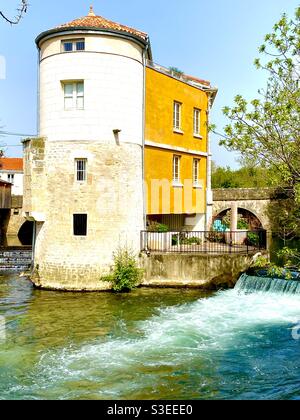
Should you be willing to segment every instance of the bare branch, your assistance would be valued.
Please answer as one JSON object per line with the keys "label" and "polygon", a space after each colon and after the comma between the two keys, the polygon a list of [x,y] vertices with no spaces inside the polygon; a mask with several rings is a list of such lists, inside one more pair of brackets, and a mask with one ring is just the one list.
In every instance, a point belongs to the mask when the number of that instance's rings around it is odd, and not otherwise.
{"label": "bare branch", "polygon": [[14,18],[10,18],[5,15],[4,12],[0,11],[0,15],[4,20],[12,25],[17,25],[20,21],[25,13],[27,12],[29,5],[28,0],[21,0],[21,3],[17,9],[17,14]]}

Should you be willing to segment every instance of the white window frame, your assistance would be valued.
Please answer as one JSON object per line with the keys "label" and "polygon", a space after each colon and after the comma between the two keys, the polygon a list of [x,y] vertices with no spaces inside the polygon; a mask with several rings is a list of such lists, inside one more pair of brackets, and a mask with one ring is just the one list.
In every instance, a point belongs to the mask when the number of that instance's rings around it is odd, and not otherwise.
{"label": "white window frame", "polygon": [[15,174],[11,173],[8,173],[7,176],[8,182],[12,184],[13,185],[14,185],[15,179]]}
{"label": "white window frame", "polygon": [[198,108],[194,108],[193,115],[193,126],[194,136],[199,137],[201,136],[201,110]]}
{"label": "white window frame", "polygon": [[200,184],[199,174],[200,172],[200,159],[196,158],[194,158],[193,161],[193,185],[195,186],[199,186]]}
{"label": "white window frame", "polygon": [[[88,162],[86,158],[76,158],[75,161],[75,178],[76,182],[81,183],[86,183],[87,181],[87,164]],[[83,165],[80,167],[81,163]]]}
{"label": "white window frame", "polygon": [[[62,40],[62,52],[67,53],[76,52],[80,52],[85,51],[85,39],[72,39],[68,40]],[[65,50],[65,44],[71,44],[72,46],[72,50],[68,51]],[[77,46],[78,43],[84,43],[84,49],[78,49]]]}
{"label": "white window frame", "polygon": [[[74,82],[63,82],[64,98],[64,107],[65,111],[76,110],[84,110],[84,92],[85,90],[84,81],[78,81]],[[66,86],[72,86],[72,93],[66,93]],[[67,106],[67,101],[68,99],[72,99],[72,106]],[[82,92],[79,91],[79,85],[83,86]],[[82,98],[82,106],[79,105],[79,99]]]}
{"label": "white window frame", "polygon": [[173,155],[173,175],[172,173],[173,183],[175,185],[180,185],[181,183],[181,156],[177,155]]}
{"label": "white window frame", "polygon": [[173,130],[181,132],[182,130],[182,103],[178,102],[179,101],[174,101],[173,108]]}

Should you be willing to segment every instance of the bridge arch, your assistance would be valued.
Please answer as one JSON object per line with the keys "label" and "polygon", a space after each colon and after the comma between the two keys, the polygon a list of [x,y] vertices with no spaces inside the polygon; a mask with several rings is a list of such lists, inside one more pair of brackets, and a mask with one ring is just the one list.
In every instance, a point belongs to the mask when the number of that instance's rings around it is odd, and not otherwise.
{"label": "bridge arch", "polygon": [[32,245],[33,241],[33,236],[34,222],[30,221],[25,221],[20,228],[18,233],[18,237],[22,245]]}
{"label": "bridge arch", "polygon": [[[245,206],[242,207],[238,207],[238,214],[242,216],[244,219],[248,221],[251,230],[256,230],[263,229],[265,228],[264,224],[264,220],[262,220],[261,216],[255,212],[255,210],[248,208]],[[213,216],[213,222],[218,219],[222,219],[226,216],[227,212],[231,210],[231,206],[227,205],[220,208],[216,211],[215,212]]]}

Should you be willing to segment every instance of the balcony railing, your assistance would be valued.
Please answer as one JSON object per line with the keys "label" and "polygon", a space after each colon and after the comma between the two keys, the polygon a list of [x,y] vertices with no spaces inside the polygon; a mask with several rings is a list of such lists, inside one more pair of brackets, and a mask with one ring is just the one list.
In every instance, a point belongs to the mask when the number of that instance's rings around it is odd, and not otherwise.
{"label": "balcony railing", "polygon": [[168,232],[164,233],[144,231],[141,232],[141,249],[143,252],[158,253],[188,253],[211,254],[252,254],[256,252],[267,248],[267,233],[264,229],[259,231],[213,232],[215,231],[179,232]]}

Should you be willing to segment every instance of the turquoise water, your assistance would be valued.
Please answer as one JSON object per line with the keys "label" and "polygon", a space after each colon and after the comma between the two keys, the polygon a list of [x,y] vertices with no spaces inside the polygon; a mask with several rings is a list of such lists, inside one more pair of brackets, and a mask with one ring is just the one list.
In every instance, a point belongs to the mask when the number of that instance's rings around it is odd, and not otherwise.
{"label": "turquoise water", "polygon": [[67,294],[33,290],[29,282],[14,275],[6,275],[0,279],[0,314],[6,318],[6,340],[0,341],[0,399],[300,399],[300,342],[292,339],[292,330],[300,319],[300,296],[276,293],[244,293],[238,289],[209,294],[198,291],[178,290],[156,290],[140,289],[129,295],[99,294]]}

